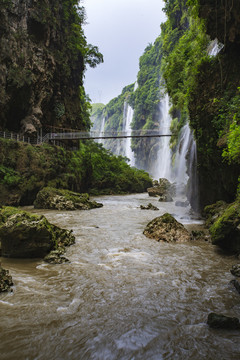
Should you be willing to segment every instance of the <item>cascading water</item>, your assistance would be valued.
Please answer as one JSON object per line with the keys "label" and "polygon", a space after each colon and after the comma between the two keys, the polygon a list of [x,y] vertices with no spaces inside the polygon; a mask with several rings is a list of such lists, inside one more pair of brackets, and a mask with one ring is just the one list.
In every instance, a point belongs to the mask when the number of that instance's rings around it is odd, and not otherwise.
{"label": "cascading water", "polygon": [[[128,136],[131,136],[132,129],[131,128],[131,124],[133,117],[134,112],[131,106],[126,102],[124,104],[124,115],[123,128],[123,132]],[[129,165],[134,166],[135,161],[134,157],[134,153],[131,148],[131,138],[129,137],[124,141],[124,147],[123,151],[124,153],[123,155],[125,156],[130,160]]]}
{"label": "cascading water", "polygon": [[187,195],[188,198],[191,199],[191,203],[195,210],[198,210],[198,181],[196,169],[197,159],[197,154],[196,143],[193,136],[193,133],[190,128],[188,123],[182,128],[179,140],[176,154],[174,170],[175,174],[175,182],[177,186],[177,195],[184,197]]}
{"label": "cascading water", "polygon": [[[157,179],[161,178],[165,178],[171,181],[172,179],[172,173],[171,158],[172,156],[170,146],[170,137],[164,136],[159,138],[159,149],[157,157],[157,163],[153,172],[153,177]],[[160,103],[160,114],[159,129],[161,133],[166,135],[170,134],[171,117],[169,113],[169,97],[167,93],[162,99]]]}
{"label": "cascading water", "polygon": [[[103,116],[101,121],[101,125],[99,133],[99,136],[103,136],[104,135],[105,121],[105,116]],[[104,139],[98,139],[97,142],[102,144],[103,146],[104,144]]]}

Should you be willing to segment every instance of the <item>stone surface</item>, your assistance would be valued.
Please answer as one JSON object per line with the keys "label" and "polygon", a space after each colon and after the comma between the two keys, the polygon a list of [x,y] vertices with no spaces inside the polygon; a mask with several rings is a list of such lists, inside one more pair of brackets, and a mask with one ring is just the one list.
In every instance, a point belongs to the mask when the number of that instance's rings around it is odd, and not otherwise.
{"label": "stone surface", "polygon": [[89,194],[82,194],[74,192],[67,190],[58,189],[47,187],[41,190],[37,195],[36,199],[34,202],[34,207],[38,209],[45,209],[68,210],[87,210],[102,207],[103,205],[94,201],[89,201]]}
{"label": "stone surface", "polygon": [[[158,197],[156,196],[161,196],[170,198],[170,197],[174,196],[175,192],[175,185],[171,183],[166,179],[164,178],[160,178],[158,183],[156,180],[153,187],[147,189],[149,196]],[[161,200],[164,201],[173,201],[171,200]]]}
{"label": "stone surface", "polygon": [[29,213],[15,208],[5,207],[0,212],[0,218],[1,222],[0,227],[0,239],[2,246],[2,257],[24,258],[43,257],[52,250],[60,246],[64,247],[70,245],[75,242],[75,238],[72,234],[72,232],[58,227],[49,223],[47,219],[43,216],[35,215]]}
{"label": "stone surface", "polygon": [[234,317],[230,317],[223,315],[214,313],[210,313],[208,316],[207,324],[212,328],[219,329],[226,329],[233,330],[240,329],[240,326],[239,319]]}
{"label": "stone surface", "polygon": [[51,264],[61,264],[66,263],[71,261],[64,256],[63,255],[64,251],[57,249],[59,250],[54,250],[49,253],[49,254],[44,257],[44,261]]}
{"label": "stone surface", "polygon": [[13,284],[12,278],[9,274],[9,271],[2,268],[0,264],[0,293],[2,292],[11,291],[11,287]]}
{"label": "stone surface", "polygon": [[[0,56],[0,127],[6,127],[10,130],[16,131],[20,130],[24,133],[30,135],[37,132],[42,126],[52,124],[68,128],[76,128],[82,123],[81,110],[81,103],[79,99],[79,88],[83,85],[84,60],[81,51],[71,50],[69,35],[74,42],[74,35],[72,31],[72,16],[66,17],[65,9],[60,0],[53,1],[48,0],[42,1],[28,0],[0,1],[0,45],[1,49]],[[69,13],[71,5],[66,5]]]}
{"label": "stone surface", "polygon": [[143,234],[148,237],[154,239],[158,241],[173,242],[185,242],[191,240],[191,236],[181,223],[178,222],[174,217],[167,213],[152,220],[146,227]]}

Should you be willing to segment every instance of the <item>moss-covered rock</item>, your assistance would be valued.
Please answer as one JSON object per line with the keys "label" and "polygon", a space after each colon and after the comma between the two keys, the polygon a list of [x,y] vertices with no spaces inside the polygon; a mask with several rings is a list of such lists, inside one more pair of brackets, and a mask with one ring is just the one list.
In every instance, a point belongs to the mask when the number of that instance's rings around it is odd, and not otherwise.
{"label": "moss-covered rock", "polygon": [[0,293],[3,292],[10,291],[13,284],[12,278],[9,274],[9,271],[4,269],[0,266]]}
{"label": "moss-covered rock", "polygon": [[231,252],[240,253],[240,202],[236,201],[228,206],[223,212],[215,221],[209,230],[212,238],[212,243],[219,246],[224,249]]}
{"label": "moss-covered rock", "polygon": [[184,226],[176,220],[173,216],[166,212],[165,214],[152,220],[150,223],[148,223],[143,233],[146,236],[152,239],[159,241],[172,242],[183,242],[192,240],[190,234]]}
{"label": "moss-covered rock", "polygon": [[2,246],[2,256],[16,258],[24,258],[43,257],[52,250],[60,247],[64,247],[73,244],[76,238],[72,235],[72,231],[62,229],[48,222],[48,221],[44,216],[34,215],[16,208],[6,207],[0,210],[0,239]]}
{"label": "moss-covered rock", "polygon": [[90,201],[87,193],[82,194],[74,192],[67,190],[57,189],[50,187],[46,187],[41,190],[37,195],[36,199],[34,202],[34,207],[38,209],[45,209],[68,210],[77,210],[75,209],[86,210],[102,207],[103,205],[94,201]]}
{"label": "moss-covered rock", "polygon": [[204,208],[203,215],[205,217],[207,226],[211,226],[224,212],[228,205],[225,201],[221,201],[221,200],[213,204],[209,205]]}

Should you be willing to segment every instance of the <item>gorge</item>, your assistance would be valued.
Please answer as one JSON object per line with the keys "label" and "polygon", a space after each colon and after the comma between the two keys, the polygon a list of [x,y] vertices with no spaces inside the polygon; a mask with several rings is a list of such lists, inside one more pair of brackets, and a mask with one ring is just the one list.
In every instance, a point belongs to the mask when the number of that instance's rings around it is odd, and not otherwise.
{"label": "gorge", "polygon": [[[166,20],[161,26],[161,32],[154,42],[147,45],[140,59],[136,82],[123,87],[121,94],[105,104],[91,104],[84,87],[84,77],[88,65],[94,67],[104,60],[96,46],[89,44],[84,34],[85,11],[83,1],[69,0],[52,2],[48,0],[2,0],[0,6],[0,132],[12,131],[31,139],[41,134],[93,129],[102,134],[106,131],[158,131],[170,137],[70,141],[34,145],[0,138],[0,243],[9,241],[3,233],[8,226],[10,236],[27,222],[17,223],[17,216],[23,209],[36,226],[38,215],[47,228],[62,227],[75,238],[75,244],[66,249],[57,246],[57,235],[50,234],[51,250],[59,252],[60,259],[66,251],[66,262],[53,265],[40,258],[12,258],[4,249],[1,259],[0,280],[7,278],[1,267],[8,269],[13,279],[12,291],[0,293],[1,335],[0,353],[2,359],[116,359],[214,359],[220,357],[231,360],[240,358],[239,328],[211,329],[207,322],[209,313],[223,314],[232,318],[240,318],[239,295],[239,270],[240,238],[240,197],[239,193],[240,133],[239,4],[237,0],[164,0]],[[167,221],[172,216],[188,230],[188,242],[172,242],[170,231],[166,231],[167,242],[146,238],[143,233],[145,226],[154,218],[166,214]],[[170,180],[171,200],[163,197],[160,178]],[[147,188],[160,191],[157,196],[148,196]],[[47,205],[47,192],[52,196],[52,205]],[[35,239],[34,230],[30,228],[31,241]]]}

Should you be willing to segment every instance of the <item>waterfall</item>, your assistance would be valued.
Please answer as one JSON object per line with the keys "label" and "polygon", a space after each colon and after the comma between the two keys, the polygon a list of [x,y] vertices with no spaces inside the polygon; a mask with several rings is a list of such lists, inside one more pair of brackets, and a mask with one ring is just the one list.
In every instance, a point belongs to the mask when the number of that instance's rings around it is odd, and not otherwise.
{"label": "waterfall", "polygon": [[197,152],[196,143],[193,136],[193,133],[190,128],[188,122],[182,129],[179,138],[175,161],[175,168],[174,166],[175,174],[175,180],[177,193],[176,196],[187,197],[190,201],[192,206],[197,212],[198,208],[198,188],[197,165]]}
{"label": "waterfall", "polygon": [[[155,179],[164,178],[176,184],[176,196],[189,199],[194,210],[198,211],[198,188],[197,165],[197,154],[196,143],[193,136],[193,133],[190,128],[188,122],[182,129],[180,134],[175,157],[174,166],[172,163],[172,152],[170,148],[170,137],[163,137],[159,138],[157,159],[152,174]],[[169,113],[169,96],[166,94],[162,99],[160,103],[159,129],[162,134],[171,134],[170,127],[172,119]]]}
{"label": "waterfall", "polygon": [[[125,135],[131,136],[132,129],[131,128],[131,124],[133,117],[134,112],[131,106],[126,102],[124,103],[123,122],[123,132],[127,134]],[[134,157],[134,153],[131,148],[131,138],[126,138],[124,146],[124,156],[125,156],[130,160],[129,164],[132,166],[134,166],[135,161]]]}
{"label": "waterfall", "polygon": [[[157,179],[161,178],[165,178],[171,181],[172,179],[172,167],[171,163],[172,153],[170,147],[170,137],[164,136],[159,138],[159,148],[157,156],[157,162],[155,168],[153,172],[153,177]],[[171,117],[169,113],[169,97],[167,93],[162,99],[160,103],[160,107],[159,128],[161,134],[170,134]]]}
{"label": "waterfall", "polygon": [[[104,135],[105,121],[105,116],[103,115],[101,120],[101,124],[99,134],[99,136],[103,136]],[[104,139],[99,139],[98,138],[97,143],[102,143],[100,144],[104,145]]]}
{"label": "waterfall", "polygon": [[222,49],[224,46],[223,44],[218,41],[218,39],[214,39],[216,40],[211,41],[208,47],[208,55],[213,57],[217,55]]}

